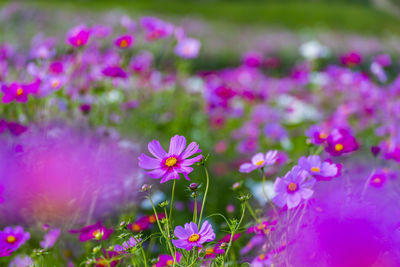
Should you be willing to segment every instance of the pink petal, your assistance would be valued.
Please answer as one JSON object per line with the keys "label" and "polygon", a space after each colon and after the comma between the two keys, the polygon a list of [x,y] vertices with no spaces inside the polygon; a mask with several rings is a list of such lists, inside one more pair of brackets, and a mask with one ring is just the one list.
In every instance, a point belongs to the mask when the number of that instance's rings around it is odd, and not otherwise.
{"label": "pink petal", "polygon": [[158,140],[154,140],[148,144],[148,149],[152,155],[153,154],[156,157],[160,159],[162,159],[167,156],[167,154],[160,144]]}

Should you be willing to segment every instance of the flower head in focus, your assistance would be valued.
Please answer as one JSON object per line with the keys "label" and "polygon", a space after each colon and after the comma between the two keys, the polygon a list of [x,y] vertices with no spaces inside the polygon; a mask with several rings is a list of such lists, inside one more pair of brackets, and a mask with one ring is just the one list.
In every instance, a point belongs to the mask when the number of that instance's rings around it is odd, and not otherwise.
{"label": "flower head in focus", "polygon": [[154,140],[147,145],[150,152],[155,158],[150,157],[144,154],[139,157],[139,166],[144,169],[152,170],[146,173],[153,179],[161,179],[160,183],[163,183],[173,179],[179,179],[179,174],[182,173],[187,180],[190,180],[188,176],[193,170],[190,166],[199,161],[204,157],[201,154],[189,159],[190,156],[201,152],[197,143],[192,141],[186,148],[186,138],[183,136],[175,135],[171,139],[168,153],[163,149],[158,141]]}
{"label": "flower head in focus", "polygon": [[178,248],[184,249],[190,251],[194,247],[203,247],[202,245],[206,242],[214,241],[215,237],[215,234],[211,225],[208,221],[204,221],[199,231],[197,225],[193,222],[187,223],[183,226],[177,226],[174,231],[174,235],[179,239],[175,240],[172,240],[172,243]]}
{"label": "flower head in focus", "polygon": [[0,231],[0,257],[3,256],[7,256],[11,255],[11,253],[19,249],[30,237],[30,233],[24,231],[24,230],[21,226],[17,226],[15,227],[7,227],[2,231]]}
{"label": "flower head in focus", "polygon": [[342,129],[334,129],[327,139],[325,150],[327,152],[331,155],[334,156],[338,156],[352,152],[356,150],[358,150],[359,146],[354,136],[350,134],[348,130]]}
{"label": "flower head in focus", "polygon": [[274,189],[277,195],[273,198],[273,202],[277,205],[281,207],[287,205],[289,209],[297,207],[300,203],[302,199],[308,199],[312,196],[314,192],[311,188],[312,188],[315,182],[314,178],[307,180],[308,174],[302,168],[298,166],[294,166],[283,178],[277,178],[274,184]]}
{"label": "flower head in focus", "polygon": [[306,171],[311,175],[318,179],[320,177],[322,177],[322,179],[328,179],[337,175],[338,171],[336,164],[333,164],[327,161],[322,162],[319,156],[317,155],[313,155],[306,157],[304,156],[299,159],[298,164],[302,169]]}
{"label": "flower head in focus", "polygon": [[240,172],[245,173],[249,173],[256,169],[260,169],[268,165],[273,165],[277,160],[278,151],[274,150],[273,151],[269,151],[265,154],[261,153],[258,153],[253,156],[251,160],[251,163],[245,163],[240,166]]}

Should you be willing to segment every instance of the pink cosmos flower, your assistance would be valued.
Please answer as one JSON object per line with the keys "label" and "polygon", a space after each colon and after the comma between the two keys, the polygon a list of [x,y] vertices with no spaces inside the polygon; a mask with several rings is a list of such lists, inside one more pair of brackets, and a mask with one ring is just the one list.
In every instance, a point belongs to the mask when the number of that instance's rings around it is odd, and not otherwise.
{"label": "pink cosmos flower", "polygon": [[306,132],[306,136],[310,138],[309,139],[312,144],[319,145],[325,142],[329,135],[326,131],[322,130],[319,126],[315,125],[312,125]]}
{"label": "pink cosmos flower", "polygon": [[361,63],[362,59],[362,57],[359,53],[355,51],[351,51],[341,56],[340,59],[341,63],[345,65],[350,66],[350,67],[355,66]]}
{"label": "pink cosmos flower", "polygon": [[172,240],[172,243],[178,248],[184,249],[190,251],[194,247],[203,247],[202,244],[215,240],[215,234],[211,225],[208,221],[204,221],[199,232],[197,225],[194,222],[186,223],[183,228],[182,226],[177,226],[174,231],[174,235],[179,239],[175,240]]}
{"label": "pink cosmos flower", "polygon": [[89,40],[90,34],[91,34],[91,30],[85,26],[83,25],[78,25],[70,30],[67,35],[67,39],[68,43],[75,47],[78,47],[86,45]]}
{"label": "pink cosmos flower", "polygon": [[241,165],[239,171],[243,173],[249,173],[256,169],[260,169],[268,165],[272,165],[276,162],[278,153],[278,151],[274,150],[270,151],[268,151],[265,155],[262,153],[258,153],[253,156],[251,160],[251,163],[245,163]]}
{"label": "pink cosmos flower", "polygon": [[174,50],[177,55],[183,58],[190,59],[196,58],[198,55],[200,50],[201,44],[199,40],[191,38],[184,38],[178,42]]}
{"label": "pink cosmos flower", "polygon": [[139,73],[145,73],[149,72],[152,63],[154,59],[154,58],[153,54],[148,51],[141,51],[132,59],[129,66],[132,71]]}
{"label": "pink cosmos flower", "polygon": [[309,199],[313,195],[314,191],[311,189],[315,182],[314,178],[306,180],[308,173],[299,166],[295,166],[282,178],[277,178],[274,184],[274,191],[276,192],[276,196],[273,198],[273,202],[277,205],[281,207],[287,205],[289,209],[297,207],[300,203],[302,199]]}
{"label": "pink cosmos flower", "polygon": [[134,37],[131,35],[122,35],[116,39],[114,43],[117,47],[122,48],[128,48],[132,46],[134,41]]}
{"label": "pink cosmos flower", "polygon": [[326,161],[322,162],[321,161],[320,157],[317,155],[313,155],[306,157],[304,156],[299,159],[298,164],[302,169],[308,172],[308,173],[316,178],[319,177],[327,178],[336,176],[338,172],[338,169],[336,165]]}
{"label": "pink cosmos flower", "polygon": [[151,41],[163,38],[166,38],[172,35],[174,28],[174,27],[171,23],[165,22],[162,20],[155,17],[143,17],[140,19],[140,23],[146,34],[146,40]]}
{"label": "pink cosmos flower", "polygon": [[59,228],[55,228],[51,230],[46,234],[45,233],[44,240],[40,242],[40,246],[45,249],[48,249],[53,247],[58,239],[61,231],[60,230]]}
{"label": "pink cosmos flower", "polygon": [[[128,251],[136,246],[137,242],[135,238],[131,236],[129,240],[122,243],[122,245],[116,245],[114,246],[114,250],[118,252],[124,252]],[[137,240],[140,242],[141,240],[142,239]]]}
{"label": "pink cosmos flower", "polygon": [[2,231],[0,231],[0,257],[5,256],[9,256],[14,251],[15,251],[21,247],[30,237],[30,233],[26,232],[24,232],[24,230],[21,226],[20,226],[13,227],[7,227]]}
{"label": "pink cosmos flower", "polygon": [[150,152],[155,158],[150,157],[143,153],[139,158],[139,166],[144,169],[152,170],[146,173],[153,179],[161,179],[160,183],[163,183],[173,179],[179,179],[179,174],[182,173],[187,180],[190,180],[188,176],[193,170],[190,166],[199,161],[204,157],[201,154],[189,159],[190,156],[201,152],[197,143],[192,141],[186,148],[186,138],[183,136],[175,135],[171,139],[168,153],[163,149],[158,141],[154,140],[147,145]]}
{"label": "pink cosmos flower", "polygon": [[[153,267],[163,267],[172,266],[174,263],[174,259],[172,256],[165,254],[161,254],[160,256],[159,254],[158,260]],[[182,256],[179,252],[176,252],[176,261],[178,264],[181,260]]]}
{"label": "pink cosmos flower", "polygon": [[25,103],[28,101],[28,95],[37,93],[38,89],[39,89],[40,81],[38,80],[34,82],[29,84],[22,84],[15,82],[12,83],[8,86],[4,84],[2,88],[3,95],[2,100],[3,103],[9,103],[13,101]]}
{"label": "pink cosmos flower", "polygon": [[79,234],[79,240],[80,242],[84,242],[90,240],[106,240],[110,236],[113,231],[112,229],[109,229],[102,225],[101,222],[97,222],[96,224],[87,226],[82,228],[83,229],[76,229],[70,230],[70,233],[75,234]]}

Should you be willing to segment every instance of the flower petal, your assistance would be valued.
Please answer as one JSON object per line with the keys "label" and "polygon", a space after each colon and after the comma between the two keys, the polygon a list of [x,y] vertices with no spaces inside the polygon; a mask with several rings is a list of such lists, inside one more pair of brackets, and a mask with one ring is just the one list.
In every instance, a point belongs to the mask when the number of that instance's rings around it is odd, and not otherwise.
{"label": "flower petal", "polygon": [[140,154],[142,155],[138,158],[139,160],[139,167],[146,169],[153,169],[160,168],[161,162],[159,159],[152,158],[148,156],[145,154]]}
{"label": "flower petal", "polygon": [[240,172],[245,173],[249,173],[256,169],[257,167],[250,163],[245,163],[241,165],[239,169]]}
{"label": "flower petal", "polygon": [[152,155],[153,154],[156,157],[160,159],[164,159],[163,158],[168,155],[167,154],[160,144],[158,140],[152,140],[148,145],[148,149]]}
{"label": "flower petal", "polygon": [[186,138],[183,136],[175,135],[175,136],[171,138],[170,143],[168,155],[180,155],[184,150],[186,146]]}
{"label": "flower petal", "polygon": [[181,158],[185,159],[193,155],[194,154],[199,153],[202,151],[199,149],[199,145],[195,142],[191,142],[188,146],[182,153],[180,156],[181,156]]}

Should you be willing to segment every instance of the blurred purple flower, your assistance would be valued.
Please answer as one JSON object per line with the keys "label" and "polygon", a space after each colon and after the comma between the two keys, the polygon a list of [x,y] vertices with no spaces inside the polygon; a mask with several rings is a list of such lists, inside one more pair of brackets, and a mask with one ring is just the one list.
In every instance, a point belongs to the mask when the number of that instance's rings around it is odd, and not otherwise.
{"label": "blurred purple flower", "polygon": [[74,229],[70,230],[70,233],[75,234],[79,234],[79,241],[81,242],[85,242],[91,240],[105,240],[109,238],[113,231],[112,229],[109,229],[102,225],[101,222],[97,222],[97,223],[92,225],[86,226],[81,229]]}
{"label": "blurred purple flower", "polygon": [[264,167],[269,165],[273,165],[277,160],[277,156],[278,152],[277,150],[271,150],[273,151],[268,151],[265,155],[262,153],[258,153],[253,156],[251,160],[251,163],[245,163],[240,166],[240,172],[245,173],[249,173],[256,169],[260,169]]}
{"label": "blurred purple flower", "polygon": [[40,242],[40,246],[44,249],[48,249],[53,247],[58,239],[61,231],[59,228],[54,228],[44,235],[44,240]]}

